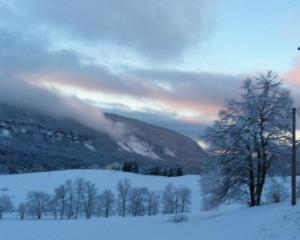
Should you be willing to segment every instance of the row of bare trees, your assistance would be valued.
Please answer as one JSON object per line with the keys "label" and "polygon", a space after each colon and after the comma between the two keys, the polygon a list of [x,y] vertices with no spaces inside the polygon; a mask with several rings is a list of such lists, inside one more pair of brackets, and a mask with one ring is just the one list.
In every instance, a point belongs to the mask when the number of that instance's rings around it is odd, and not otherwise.
{"label": "row of bare trees", "polygon": [[69,180],[55,188],[52,195],[42,191],[29,191],[27,197],[27,201],[20,203],[16,210],[9,196],[6,195],[0,196],[0,219],[3,213],[16,211],[22,220],[26,218],[42,219],[45,216],[52,217],[55,219],[76,219],[82,217],[88,218],[97,217],[103,217],[107,218],[117,214],[122,217],[131,216],[153,216],[160,213],[165,214],[169,214],[184,213],[190,211],[191,203],[191,190],[184,186],[175,186],[171,183],[166,186],[163,192],[152,191],[145,187],[136,187],[132,185],[129,179],[124,179],[118,182],[116,188],[116,194],[110,190],[99,191],[94,183],[79,178],[74,181]]}

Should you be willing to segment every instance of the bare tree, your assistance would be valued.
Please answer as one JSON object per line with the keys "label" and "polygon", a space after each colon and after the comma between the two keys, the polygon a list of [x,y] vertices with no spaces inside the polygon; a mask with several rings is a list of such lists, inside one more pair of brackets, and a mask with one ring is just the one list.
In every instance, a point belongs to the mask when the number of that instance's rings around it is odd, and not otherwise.
{"label": "bare tree", "polygon": [[107,218],[113,215],[114,211],[114,208],[116,200],[114,195],[111,190],[104,190],[99,196],[98,214],[100,216]]}
{"label": "bare tree", "polygon": [[66,188],[66,202],[67,214],[67,218],[70,219],[74,217],[75,211],[75,204],[74,187],[75,189],[73,182],[71,180],[67,180],[65,184]]}
{"label": "bare tree", "polygon": [[0,196],[0,219],[2,219],[3,215],[3,213],[7,213],[12,211],[14,208],[13,204],[10,197],[8,195],[4,195],[4,194]]}
{"label": "bare tree", "polygon": [[176,190],[172,183],[169,183],[165,188],[163,192],[162,200],[163,210],[162,210],[164,214],[171,214],[175,213],[176,209],[176,206],[177,202],[175,190],[176,192]]}
{"label": "bare tree", "polygon": [[184,186],[178,186],[176,190],[176,197],[178,205],[176,207],[176,212],[179,213],[185,213],[190,211],[191,203],[191,190],[188,188]]}
{"label": "bare tree", "polygon": [[118,182],[117,186],[118,194],[118,211],[120,216],[125,217],[127,213],[128,203],[129,199],[129,195],[132,187],[131,186],[130,180],[126,178],[126,179],[123,180]]}
{"label": "bare tree", "polygon": [[28,208],[27,204],[23,203],[20,203],[17,210],[19,214],[21,220],[23,220],[25,218],[25,214],[26,214]]}
{"label": "bare tree", "polygon": [[184,213],[189,211],[191,206],[191,190],[188,188],[184,186],[175,187],[170,182],[165,188],[162,199],[163,209],[163,213],[166,214],[171,214]]}
{"label": "bare tree", "polygon": [[49,210],[52,214],[55,220],[57,219],[59,212],[60,205],[58,201],[55,197],[52,197],[49,202]]}
{"label": "bare tree", "polygon": [[84,183],[83,194],[83,207],[85,215],[87,219],[91,218],[92,214],[96,212],[97,194],[98,191],[95,185],[89,181],[85,181]]}
{"label": "bare tree", "polygon": [[66,208],[67,194],[66,186],[62,184],[61,183],[54,191],[54,196],[57,206],[58,213],[60,217],[60,219],[63,219],[65,212]]}
{"label": "bare tree", "polygon": [[149,190],[147,188],[143,187],[136,187],[132,188],[129,195],[128,211],[132,216],[141,216],[145,215],[146,211],[146,201]]}
{"label": "bare tree", "polygon": [[28,197],[28,213],[33,216],[34,216],[38,219],[41,219],[44,213],[45,214],[47,212],[49,204],[50,198],[51,198],[50,195],[42,191],[30,191],[28,194],[27,199]]}
{"label": "bare tree", "polygon": [[160,198],[160,194],[156,192],[152,191],[148,191],[148,193],[146,195],[146,207],[148,216],[153,216],[158,214],[159,212]]}
{"label": "bare tree", "polygon": [[84,179],[82,178],[77,178],[75,182],[75,186],[74,193],[75,197],[74,204],[74,218],[77,219],[80,211],[83,207],[83,195],[84,183]]}
{"label": "bare tree", "polygon": [[266,199],[267,203],[278,203],[288,198],[288,194],[284,185],[285,184],[283,184],[274,178],[271,178],[271,182],[268,188],[268,190],[266,194]]}

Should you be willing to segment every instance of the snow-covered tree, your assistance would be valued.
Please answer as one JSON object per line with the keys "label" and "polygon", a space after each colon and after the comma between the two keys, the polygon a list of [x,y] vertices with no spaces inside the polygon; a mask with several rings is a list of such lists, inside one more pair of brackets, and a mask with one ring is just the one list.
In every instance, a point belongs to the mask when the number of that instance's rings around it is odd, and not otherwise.
{"label": "snow-covered tree", "polygon": [[48,211],[49,202],[51,198],[52,197],[48,194],[42,191],[30,191],[28,194],[27,198],[28,200],[28,211],[29,215],[34,216],[38,219],[41,219],[44,214]]}
{"label": "snow-covered tree", "polygon": [[219,119],[210,127],[206,131],[206,140],[209,145],[209,152],[211,157],[206,170],[207,174],[202,177],[202,189],[206,195],[206,199],[214,206],[230,198],[239,197],[246,198],[250,206],[260,205],[261,199],[266,177],[270,168],[274,162],[279,161],[282,149],[289,143],[289,139],[291,132],[291,118],[292,100],[288,91],[284,87],[276,74],[270,71],[265,74],[260,74],[256,77],[245,81],[243,88],[244,92],[240,99],[228,101],[226,108],[219,113]]}
{"label": "snow-covered tree", "polygon": [[129,179],[126,178],[118,182],[117,186],[118,196],[118,212],[120,216],[125,217],[127,213],[128,208],[129,196],[130,192],[132,187]]}
{"label": "snow-covered tree", "polygon": [[13,204],[10,197],[7,195],[4,194],[0,196],[0,219],[2,219],[3,213],[7,213],[12,211],[14,208]]}
{"label": "snow-covered tree", "polygon": [[99,195],[98,200],[98,216],[101,216],[107,218],[113,215],[114,211],[115,204],[116,200],[114,195],[111,190],[105,190]]}

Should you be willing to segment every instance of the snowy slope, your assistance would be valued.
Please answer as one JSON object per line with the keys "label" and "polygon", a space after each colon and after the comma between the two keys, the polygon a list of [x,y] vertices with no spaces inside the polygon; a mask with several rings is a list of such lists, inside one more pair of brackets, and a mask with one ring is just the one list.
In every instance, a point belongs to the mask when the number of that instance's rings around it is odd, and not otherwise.
{"label": "snowy slope", "polygon": [[199,176],[195,175],[189,175],[180,177],[172,178],[157,176],[151,176],[107,170],[68,170],[64,171],[60,171],[24,174],[12,175],[0,175],[0,194],[2,189],[8,190],[3,192],[4,193],[9,195],[13,198],[15,205],[22,201],[26,200],[27,192],[31,190],[41,190],[52,194],[54,189],[59,185],[65,183],[66,180],[74,180],[80,177],[95,183],[100,192],[103,190],[108,189],[115,191],[118,181],[128,178],[132,183],[133,186],[140,187],[147,187],[151,190],[158,191],[162,191],[168,183],[172,183],[175,185],[184,185],[189,187],[192,191],[194,201],[192,205],[193,207],[192,211],[197,211],[200,209],[201,201],[199,189]]}
{"label": "snowy slope", "polygon": [[27,240],[112,240],[126,239],[127,240],[212,240],[296,240],[300,239],[300,208],[298,207],[292,210],[287,204],[280,204],[278,205],[268,206],[251,209],[245,209],[237,210],[223,214],[210,213],[194,214],[191,216],[189,222],[177,224],[167,222],[167,216],[128,218],[124,219],[120,218],[100,219],[68,221],[54,221],[50,220],[36,221],[15,221],[3,220],[0,224],[0,238],[7,240],[16,240],[18,239]]}
{"label": "snowy slope", "polygon": [[129,178],[134,186],[145,186],[153,190],[162,190],[170,181],[176,185],[184,184],[193,190],[193,204],[192,213],[188,215],[189,219],[187,223],[172,223],[168,221],[171,216],[139,217],[129,217],[125,218],[113,217],[108,219],[74,220],[63,220],[59,221],[49,220],[28,220],[22,221],[11,218],[0,220],[0,239],[11,240],[21,239],[26,240],[114,240],[124,239],[133,240],[244,240],[295,240],[300,239],[300,207],[290,207],[288,202],[253,208],[233,208],[233,210],[221,209],[217,211],[205,212],[198,211],[201,199],[198,184],[199,176],[187,176],[175,178],[170,178],[147,176],[119,172],[92,170],[78,170],[74,171],[67,171],[29,174],[10,176],[0,176],[0,189],[7,188],[8,195],[13,195],[16,203],[25,199],[27,190],[41,190],[52,192],[53,188],[68,179],[74,179],[78,177],[82,177],[95,183],[100,190],[108,188],[114,190],[116,184],[120,179]]}

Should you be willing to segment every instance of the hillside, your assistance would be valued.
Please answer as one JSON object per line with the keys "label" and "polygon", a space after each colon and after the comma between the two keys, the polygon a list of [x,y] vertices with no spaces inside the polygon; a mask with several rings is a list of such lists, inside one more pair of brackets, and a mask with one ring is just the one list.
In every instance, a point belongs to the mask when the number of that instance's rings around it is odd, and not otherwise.
{"label": "hillside", "polygon": [[204,212],[200,210],[201,196],[198,184],[199,177],[195,175],[173,178],[140,175],[113,171],[93,170],[73,170],[44,173],[38,173],[0,176],[0,189],[5,189],[5,193],[13,197],[13,202],[17,203],[25,199],[27,190],[43,190],[50,193],[59,184],[67,180],[82,177],[95,183],[100,190],[106,188],[114,190],[117,182],[122,179],[126,178],[130,179],[134,186],[146,186],[150,189],[161,191],[170,181],[175,185],[185,185],[192,189],[192,210],[188,217],[188,221],[183,223],[175,223],[169,222],[170,216],[166,215],[160,215],[152,217],[129,217],[123,218],[115,216],[108,219],[95,219],[64,220],[54,221],[49,219],[39,220],[28,220],[20,221],[14,216],[6,216],[0,223],[0,238],[7,240],[21,239],[26,240],[36,240],[40,239],[49,240],[79,240],[84,239],[95,240],[99,239],[108,240],[116,240],[123,239],[138,240],[142,239],[149,240],[163,240],[167,239],[178,240],[186,239],[193,240],[203,239],[208,240],[239,240],[243,239],[252,240],[299,240],[300,232],[299,226],[300,218],[300,210],[299,206],[291,208],[288,202],[263,206],[254,208],[248,208],[235,205],[222,206],[219,210]]}
{"label": "hillside", "polygon": [[173,131],[158,127],[136,120],[112,114],[106,114],[106,117],[112,121],[124,125],[128,131],[126,135],[121,139],[117,140],[105,133],[92,129],[70,119],[57,119],[47,115],[39,113],[30,109],[18,108],[10,105],[0,104],[0,172],[4,173],[11,172],[29,172],[65,169],[92,168],[106,168],[116,164],[120,166],[126,161],[136,161],[139,165],[141,169],[145,171],[150,168],[158,166],[163,168],[180,166],[184,168],[186,172],[199,172],[206,157],[206,153],[199,147],[197,143],[187,137]]}
{"label": "hillside", "polygon": [[[199,193],[199,175],[190,175],[172,178],[157,176],[151,176],[108,170],[67,170],[63,171],[59,171],[10,175],[0,175],[0,194],[4,193],[13,197],[13,201],[17,204],[22,201],[26,201],[27,192],[31,190],[47,191],[49,194],[53,193],[54,188],[68,180],[74,180],[77,178],[82,178],[90,181],[95,184],[99,191],[102,191],[109,188],[115,192],[118,181],[127,178],[131,181],[134,186],[139,187],[145,187],[145,186],[154,191],[162,191],[167,184],[171,182],[175,185],[187,185],[192,190],[192,194],[196,197]],[[200,209],[201,202],[199,202],[200,198],[195,197],[192,205],[195,209],[193,210],[196,211]],[[5,191],[1,190],[5,189]]]}

